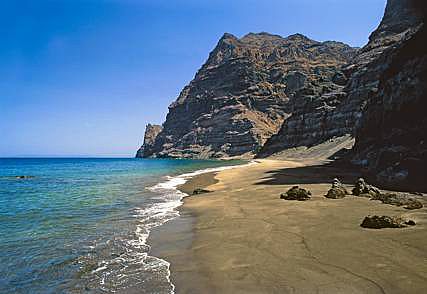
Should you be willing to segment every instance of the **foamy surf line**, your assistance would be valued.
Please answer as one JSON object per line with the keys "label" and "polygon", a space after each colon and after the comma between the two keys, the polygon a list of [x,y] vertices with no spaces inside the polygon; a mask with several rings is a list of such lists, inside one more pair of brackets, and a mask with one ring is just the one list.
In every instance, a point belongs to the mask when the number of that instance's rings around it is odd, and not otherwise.
{"label": "foamy surf line", "polygon": [[[248,166],[259,163],[256,161],[252,161],[248,163],[241,165],[226,166],[222,167],[212,168],[208,168],[189,173],[182,174],[174,177],[167,176],[167,181],[159,183],[152,187],[149,187],[148,189],[155,192],[172,189],[178,191],[176,188],[184,184],[193,177],[203,174],[222,171],[236,168]],[[180,192],[182,195],[188,196],[186,193]]]}
{"label": "foamy surf line", "polygon": [[[152,228],[160,226],[173,219],[180,216],[179,211],[176,209],[183,204],[183,198],[190,195],[178,190],[178,187],[184,184],[193,177],[203,174],[222,171],[237,168],[250,166],[259,163],[256,161],[252,161],[246,164],[212,168],[208,168],[175,176],[167,176],[165,181],[148,188],[147,189],[158,194],[159,194],[159,199],[166,200],[165,202],[155,205],[150,209],[146,210],[140,215],[146,218],[142,223],[145,223],[145,233],[141,234],[141,228],[137,228],[137,234],[142,235],[139,241],[144,245],[150,247],[146,242]],[[167,280],[170,284],[172,289],[170,293],[174,294],[175,286],[170,279],[171,272],[170,271],[170,263],[165,260],[151,256],[150,257],[155,258],[167,268]],[[158,216],[163,216],[158,220],[147,225],[146,219],[150,218],[158,218]]]}

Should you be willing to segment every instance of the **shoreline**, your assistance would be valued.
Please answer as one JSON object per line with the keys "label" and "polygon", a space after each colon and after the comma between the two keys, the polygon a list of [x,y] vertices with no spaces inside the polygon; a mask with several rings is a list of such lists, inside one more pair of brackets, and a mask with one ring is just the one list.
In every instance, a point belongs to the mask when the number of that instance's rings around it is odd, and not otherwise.
{"label": "shoreline", "polygon": [[215,177],[218,172],[209,172],[207,173],[201,174],[191,178],[185,183],[177,187],[178,190],[188,195],[187,197],[185,198],[195,196],[193,195],[192,195],[194,190],[198,188],[204,189],[219,182]]}
{"label": "shoreline", "polygon": [[[172,281],[178,293],[312,293],[316,291],[330,293],[423,293],[427,286],[427,254],[424,249],[427,240],[426,221],[426,208],[412,211],[359,197],[349,196],[343,199],[335,200],[323,198],[333,178],[338,176],[349,189],[359,175],[343,167],[335,167],[327,164],[321,165],[271,160],[261,160],[259,164],[240,167],[193,177],[183,186],[178,187],[183,192],[190,192],[196,188],[207,188],[213,192],[183,199],[184,204],[177,208],[181,216],[155,229],[150,236],[153,255],[166,260],[170,263]],[[417,225],[411,228],[372,230],[360,228],[360,222],[367,214],[396,215],[406,215],[416,220]],[[311,190],[314,196],[310,201],[298,203],[281,200],[278,196],[296,183]]]}
{"label": "shoreline", "polygon": [[[166,195],[173,194],[178,195],[181,197],[175,200],[175,207],[171,207],[171,212],[174,212],[176,215],[160,224],[146,229],[147,233],[144,243],[149,246],[148,256],[152,258],[160,260],[167,268],[167,279],[171,287],[171,293],[175,293],[175,285],[171,279],[170,262],[156,253],[158,249],[162,249],[162,244],[156,244],[155,240],[159,238],[152,235],[162,231],[162,235],[166,231],[161,229],[166,225],[174,221],[180,224],[173,231],[178,231],[183,228],[186,228],[186,222],[182,223],[180,218],[182,215],[180,208],[184,203],[185,199],[191,195],[195,188],[191,189],[192,185],[192,179],[197,178],[199,183],[203,183],[207,185],[215,184],[217,182],[211,174],[215,174],[221,171],[233,169],[239,167],[252,165],[253,161],[250,162],[234,165],[226,165],[218,167],[208,168],[197,170],[190,172],[168,177],[168,180],[159,182],[155,185],[147,188],[150,191]],[[130,293],[137,293],[138,289],[133,287],[126,289]],[[184,215],[182,219],[186,219]]]}

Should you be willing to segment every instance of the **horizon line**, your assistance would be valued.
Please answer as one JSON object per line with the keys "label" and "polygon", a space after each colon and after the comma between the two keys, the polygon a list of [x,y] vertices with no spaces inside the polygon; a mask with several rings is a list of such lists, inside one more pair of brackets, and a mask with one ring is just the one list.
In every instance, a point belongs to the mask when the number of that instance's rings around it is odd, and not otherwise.
{"label": "horizon line", "polygon": [[20,158],[24,159],[28,159],[35,158],[33,159],[42,158],[135,158],[135,156],[125,155],[22,155],[24,156],[19,155],[16,155],[12,156],[0,156],[0,159],[20,159]]}

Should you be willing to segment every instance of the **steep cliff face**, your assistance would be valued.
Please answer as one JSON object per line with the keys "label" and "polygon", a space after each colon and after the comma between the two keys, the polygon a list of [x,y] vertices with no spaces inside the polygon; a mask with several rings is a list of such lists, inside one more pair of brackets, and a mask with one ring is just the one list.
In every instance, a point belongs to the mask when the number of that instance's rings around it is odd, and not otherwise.
{"label": "steep cliff face", "polygon": [[[293,35],[286,38],[265,33],[255,34],[251,33],[239,39],[232,35],[225,34],[190,84],[184,88],[176,101],[171,104],[163,129],[158,135],[149,153],[143,153],[144,157],[212,158],[248,155],[252,155],[262,147],[268,138],[277,133],[283,122],[287,118],[297,109],[296,104],[304,100],[322,96],[327,101],[341,98],[345,78],[340,68],[354,57],[355,50],[345,44],[336,42],[317,42],[299,34]],[[320,108],[324,104],[319,102]]]}
{"label": "steep cliff face", "polygon": [[151,156],[153,152],[152,149],[156,138],[161,131],[162,131],[163,127],[159,125],[155,125],[149,124],[146,126],[143,144],[137,152],[136,157],[140,158],[147,157]]}
{"label": "steep cliff face", "polygon": [[[424,113],[427,108],[427,35],[424,23],[426,10],[425,4],[411,10],[409,5],[405,11],[409,12],[415,21],[404,37],[392,48],[386,52],[385,69],[379,78],[378,92],[372,97],[367,105],[366,110],[356,134],[356,140],[353,161],[365,167],[373,179],[385,186],[402,189],[427,191],[427,184],[425,177],[427,170],[427,118]],[[388,21],[388,27],[395,27]],[[423,3],[414,1],[414,5]],[[408,25],[407,18],[404,24]]]}
{"label": "steep cliff face", "polygon": [[368,45],[372,47],[376,44],[376,39],[380,43],[386,40],[395,40],[400,38],[397,34],[405,33],[409,29],[419,24],[421,20],[421,14],[417,11],[423,8],[423,0],[388,0],[386,6],[385,13],[379,26],[371,35],[369,39],[370,41]]}
{"label": "steep cliff face", "polygon": [[390,0],[387,4],[383,19],[378,28],[371,34],[368,44],[359,50],[351,62],[342,68],[345,75],[342,79],[345,86],[339,87],[328,93],[321,93],[307,99],[304,95],[297,95],[295,100],[289,103],[295,106],[292,115],[284,123],[277,135],[268,140],[259,153],[259,157],[265,157],[292,147],[317,145],[332,138],[349,134],[353,136],[360,123],[361,118],[370,99],[376,95],[381,74],[387,69],[390,51],[402,41],[404,37],[415,29],[420,21],[419,17],[415,14],[410,0]]}

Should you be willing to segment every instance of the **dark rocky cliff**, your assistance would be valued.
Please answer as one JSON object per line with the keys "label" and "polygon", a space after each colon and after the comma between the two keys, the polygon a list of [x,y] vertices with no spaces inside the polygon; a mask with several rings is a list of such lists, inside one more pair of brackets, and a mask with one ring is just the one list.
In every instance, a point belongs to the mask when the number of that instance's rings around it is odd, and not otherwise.
{"label": "dark rocky cliff", "polygon": [[411,0],[390,0],[387,4],[383,19],[379,26],[370,36],[368,44],[359,50],[350,63],[344,66],[342,70],[346,75],[342,79],[345,85],[329,93],[308,97],[304,95],[297,95],[295,100],[290,102],[294,107],[292,114],[284,123],[277,135],[268,140],[259,153],[259,157],[265,157],[289,148],[301,146],[312,146],[326,141],[334,137],[338,137],[347,134],[354,136],[355,132],[359,125],[367,104],[370,99],[376,95],[381,74],[386,70],[389,58],[390,50],[401,42],[410,31],[417,27],[420,21],[411,6]]}
{"label": "dark rocky cliff", "polygon": [[[385,69],[379,78],[378,90],[369,101],[359,127],[356,133],[356,142],[353,152],[353,162],[361,165],[376,182],[388,187],[409,190],[418,190],[427,191],[427,182],[425,181],[427,172],[427,119],[425,112],[427,105],[427,35],[424,23],[426,9],[422,2],[390,1],[389,6],[409,13],[412,18],[405,16],[399,16],[398,11],[391,13],[401,20],[395,24],[389,19],[382,22],[387,24],[388,31],[395,29],[402,30],[408,25],[405,36],[393,47],[384,52],[385,58],[383,58]],[[407,6],[402,9],[402,3],[406,2]],[[413,8],[409,4],[418,5]],[[400,5],[393,6],[393,2]],[[414,21],[408,22],[408,18]]]}
{"label": "dark rocky cliff", "polygon": [[340,68],[354,57],[355,49],[338,42],[317,42],[299,34],[293,35],[286,38],[265,33],[255,34],[251,33],[239,39],[231,34],[225,34],[211,53],[207,61],[197,73],[193,81],[183,89],[177,100],[171,104],[163,129],[156,138],[154,143],[144,147],[143,157],[214,158],[247,155],[251,156],[262,147],[268,138],[277,133],[283,122],[287,118],[295,111],[298,101],[322,96],[329,101],[341,97],[345,78]]}

